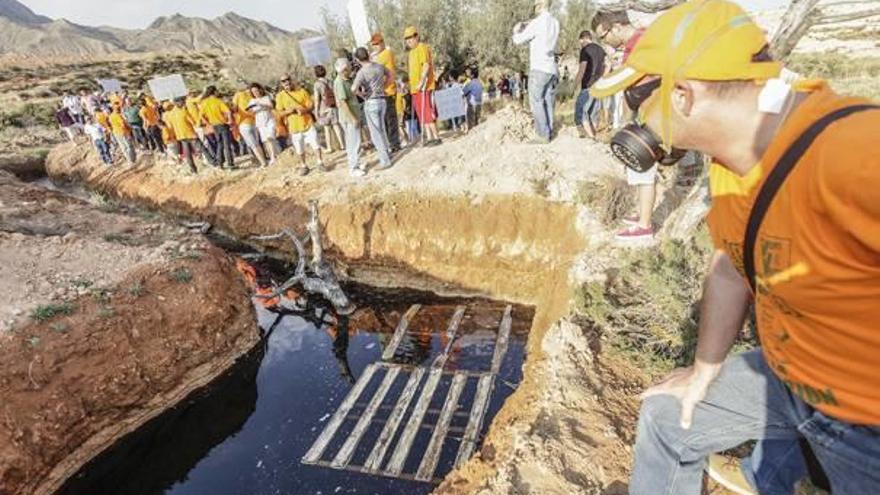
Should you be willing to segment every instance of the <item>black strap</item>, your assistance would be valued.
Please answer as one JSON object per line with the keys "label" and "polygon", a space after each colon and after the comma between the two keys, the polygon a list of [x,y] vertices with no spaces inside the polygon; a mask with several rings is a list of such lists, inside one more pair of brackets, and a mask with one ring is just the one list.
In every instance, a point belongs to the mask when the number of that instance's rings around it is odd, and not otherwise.
{"label": "black strap", "polygon": [[758,194],[749,217],[743,245],[743,261],[745,273],[753,292],[756,292],[756,281],[754,248],[761,225],[774,198],[790,173],[815,140],[828,126],[836,121],[855,113],[873,109],[880,109],[878,105],[863,104],[841,108],[823,117],[810,126],[784,153],[775,167],[770,173]]}

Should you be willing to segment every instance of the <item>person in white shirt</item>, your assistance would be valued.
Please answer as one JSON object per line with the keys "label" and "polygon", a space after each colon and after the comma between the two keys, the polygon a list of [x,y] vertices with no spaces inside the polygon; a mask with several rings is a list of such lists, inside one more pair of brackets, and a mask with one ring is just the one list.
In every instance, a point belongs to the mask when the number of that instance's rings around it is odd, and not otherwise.
{"label": "person in white shirt", "polygon": [[249,89],[252,97],[247,106],[246,110],[254,114],[256,127],[261,141],[268,149],[270,159],[267,165],[272,165],[281,151],[276,135],[277,124],[275,119],[273,99],[267,93],[261,85],[257,83],[252,83]]}
{"label": "person in white shirt", "polygon": [[94,121],[92,117],[88,116],[87,115],[84,127],[84,133],[89,137],[102,160],[108,166],[113,164],[110,148],[106,138],[106,131],[101,125]]}
{"label": "person in white shirt", "polygon": [[560,22],[549,12],[551,0],[535,0],[536,17],[530,21],[518,23],[515,27],[512,39],[515,44],[522,44],[529,42],[530,49],[529,98],[538,137],[536,143],[545,144],[549,142],[553,133],[553,121],[555,98],[559,75],[555,52],[560,30]]}
{"label": "person in white shirt", "polygon": [[82,102],[79,96],[73,94],[68,90],[62,100],[63,104],[68,110],[71,116],[77,125],[81,127],[84,123],[83,107]]}

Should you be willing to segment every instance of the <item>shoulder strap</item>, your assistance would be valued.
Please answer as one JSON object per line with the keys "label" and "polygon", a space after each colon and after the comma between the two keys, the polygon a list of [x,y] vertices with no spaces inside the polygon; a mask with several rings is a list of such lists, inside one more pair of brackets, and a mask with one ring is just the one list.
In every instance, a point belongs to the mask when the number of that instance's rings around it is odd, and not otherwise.
{"label": "shoulder strap", "polygon": [[809,127],[785,152],[767,178],[757,196],[749,217],[743,245],[743,261],[745,274],[754,294],[756,290],[756,279],[754,250],[759,230],[769,208],[776,194],[801,158],[815,140],[829,125],[854,113],[880,108],[880,106],[865,104],[841,108],[824,116]]}

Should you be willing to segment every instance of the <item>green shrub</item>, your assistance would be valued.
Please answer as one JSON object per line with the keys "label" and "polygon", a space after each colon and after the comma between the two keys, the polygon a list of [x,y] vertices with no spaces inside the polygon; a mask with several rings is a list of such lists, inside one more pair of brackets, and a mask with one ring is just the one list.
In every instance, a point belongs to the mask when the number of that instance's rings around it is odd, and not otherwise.
{"label": "green shrub", "polygon": [[69,315],[76,311],[76,307],[73,303],[67,302],[61,303],[52,303],[44,305],[40,305],[32,311],[30,317],[34,320],[40,322],[45,322],[59,315]]}

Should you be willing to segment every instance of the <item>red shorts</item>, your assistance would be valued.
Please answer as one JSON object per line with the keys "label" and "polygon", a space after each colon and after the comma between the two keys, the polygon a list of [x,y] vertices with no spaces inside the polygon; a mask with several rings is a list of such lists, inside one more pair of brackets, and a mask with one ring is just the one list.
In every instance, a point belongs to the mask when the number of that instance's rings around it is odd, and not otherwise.
{"label": "red shorts", "polygon": [[430,124],[435,122],[436,118],[432,100],[433,90],[426,90],[426,91],[414,93],[412,95],[412,103],[415,111],[421,124]]}

